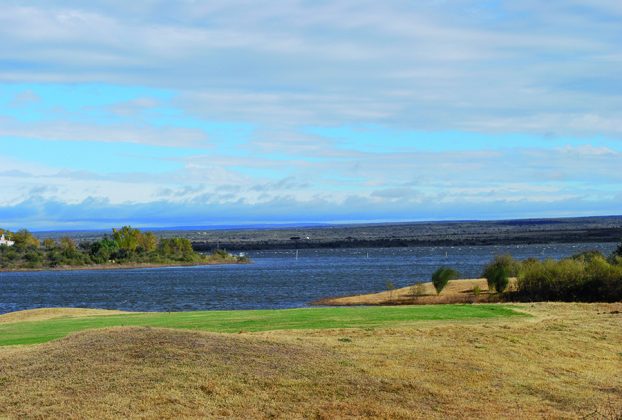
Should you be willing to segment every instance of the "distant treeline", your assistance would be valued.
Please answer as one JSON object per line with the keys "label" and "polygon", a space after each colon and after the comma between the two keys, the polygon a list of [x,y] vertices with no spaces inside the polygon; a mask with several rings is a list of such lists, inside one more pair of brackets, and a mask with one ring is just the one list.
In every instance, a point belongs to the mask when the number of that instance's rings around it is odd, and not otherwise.
{"label": "distant treeline", "polygon": [[622,235],[622,228],[598,228],[572,231],[530,231],[517,234],[507,234],[474,236],[452,235],[446,238],[432,237],[423,237],[414,239],[394,238],[380,238],[368,239],[349,237],[341,239],[331,240],[297,239],[268,241],[264,240],[256,241],[249,240],[241,241],[193,241],[192,246],[195,251],[208,252],[218,249],[226,249],[242,251],[257,250],[280,249],[342,248],[383,248],[406,247],[441,246],[471,246],[494,245],[518,245],[552,243],[617,242]]}
{"label": "distant treeline", "polygon": [[15,242],[13,246],[0,245],[0,269],[30,269],[64,267],[78,267],[90,265],[129,264],[164,264],[245,262],[245,258],[239,258],[219,250],[208,256],[197,253],[188,239],[182,238],[159,238],[151,232],[142,232],[129,226],[113,229],[111,235],[106,235],[101,240],[76,243],[72,238],[64,237],[58,240],[48,239],[41,241],[26,229],[15,232],[0,229],[0,234]]}

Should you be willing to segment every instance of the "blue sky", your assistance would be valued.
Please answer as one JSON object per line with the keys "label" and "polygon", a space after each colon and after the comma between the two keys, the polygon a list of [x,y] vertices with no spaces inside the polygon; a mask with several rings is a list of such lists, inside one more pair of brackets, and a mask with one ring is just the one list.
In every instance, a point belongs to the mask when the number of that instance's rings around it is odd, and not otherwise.
{"label": "blue sky", "polygon": [[305,1],[132,1],[0,1],[0,227],[46,229],[106,228],[126,224],[155,227],[230,224],[521,218],[621,214],[622,201],[622,2],[605,0],[501,1],[436,0],[379,2],[363,0]]}

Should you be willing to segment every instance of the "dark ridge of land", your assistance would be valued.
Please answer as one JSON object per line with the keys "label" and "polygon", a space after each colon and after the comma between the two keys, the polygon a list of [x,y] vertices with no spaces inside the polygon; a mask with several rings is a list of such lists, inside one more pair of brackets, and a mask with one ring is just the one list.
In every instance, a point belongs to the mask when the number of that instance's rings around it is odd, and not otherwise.
{"label": "dark ridge of land", "polygon": [[338,226],[311,228],[204,232],[191,232],[188,237],[197,251],[208,251],[218,248],[237,250],[332,248],[399,247],[442,246],[515,245],[522,244],[613,242],[622,241],[622,216],[609,217],[570,219],[538,219],[528,220],[413,223]]}
{"label": "dark ridge of land", "polygon": [[[238,251],[276,249],[395,247],[440,246],[507,245],[557,243],[619,242],[622,238],[622,216],[485,221],[416,222],[294,227],[276,228],[252,228],[224,229],[198,228],[194,230],[162,230],[155,232],[159,237],[183,237],[191,240],[195,251],[212,251],[219,248]],[[91,240],[103,236],[102,232],[88,232],[74,233],[69,232],[69,236],[73,236],[78,240]]]}

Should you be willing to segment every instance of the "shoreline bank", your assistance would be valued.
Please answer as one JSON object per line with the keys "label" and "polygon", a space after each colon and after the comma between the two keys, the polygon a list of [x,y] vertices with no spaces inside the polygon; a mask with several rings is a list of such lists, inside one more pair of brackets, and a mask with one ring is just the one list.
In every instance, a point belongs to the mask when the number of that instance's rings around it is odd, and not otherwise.
{"label": "shoreline bank", "polygon": [[[437,294],[431,282],[423,282],[396,289],[367,294],[331,297],[324,298],[311,302],[311,306],[358,306],[367,305],[371,306],[388,305],[416,305],[470,303],[495,303],[499,301],[497,295],[489,292],[486,279],[481,278],[477,279],[465,279],[451,280],[439,295]],[[516,279],[510,279],[512,283]]]}
{"label": "shoreline bank", "polygon": [[201,262],[179,263],[172,264],[170,263],[164,263],[160,264],[156,263],[143,263],[121,264],[104,264],[80,266],[61,266],[53,267],[31,268],[24,268],[0,269],[0,273],[18,273],[57,271],[97,271],[120,270],[140,269],[151,268],[164,268],[189,267],[215,265],[245,264],[249,264],[251,261],[203,261]]}

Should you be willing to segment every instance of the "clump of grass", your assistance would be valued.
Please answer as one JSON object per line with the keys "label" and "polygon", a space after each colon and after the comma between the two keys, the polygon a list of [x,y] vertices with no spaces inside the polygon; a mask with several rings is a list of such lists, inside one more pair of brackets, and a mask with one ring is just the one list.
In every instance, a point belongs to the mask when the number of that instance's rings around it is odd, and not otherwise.
{"label": "clump of grass", "polygon": [[457,271],[447,267],[441,267],[434,272],[431,279],[432,283],[435,288],[438,296],[448,283],[450,280],[457,279],[459,275]]}
{"label": "clump of grass", "polygon": [[411,287],[411,295],[415,297],[425,296],[424,295],[426,294],[426,289],[423,283],[418,283],[412,286]]}

